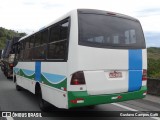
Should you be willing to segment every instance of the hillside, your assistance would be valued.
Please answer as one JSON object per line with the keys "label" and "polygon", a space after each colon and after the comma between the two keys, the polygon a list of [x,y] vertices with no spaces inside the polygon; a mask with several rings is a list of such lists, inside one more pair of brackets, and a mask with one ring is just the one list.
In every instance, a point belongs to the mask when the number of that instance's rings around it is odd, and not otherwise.
{"label": "hillside", "polygon": [[3,49],[5,45],[6,40],[10,40],[14,37],[18,36],[22,37],[26,35],[26,33],[19,33],[13,30],[10,30],[0,27],[0,49]]}
{"label": "hillside", "polygon": [[156,78],[160,79],[160,48],[150,47],[152,48],[148,48],[147,50],[148,60],[148,77],[152,78]]}
{"label": "hillside", "polygon": [[157,60],[160,59],[160,48],[152,47],[151,47],[147,49],[147,53],[149,59],[150,58]]}

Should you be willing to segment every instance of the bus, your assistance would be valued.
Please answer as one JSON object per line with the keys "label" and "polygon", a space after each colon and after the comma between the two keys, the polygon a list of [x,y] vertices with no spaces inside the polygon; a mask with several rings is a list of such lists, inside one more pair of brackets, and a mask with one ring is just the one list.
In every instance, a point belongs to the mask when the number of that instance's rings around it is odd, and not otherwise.
{"label": "bus", "polygon": [[4,74],[7,78],[8,79],[13,77],[13,69],[15,58],[15,50],[14,46],[16,46],[15,44],[17,43],[20,38],[21,37],[14,37],[10,40],[7,40],[6,43],[6,47],[5,45],[4,51],[2,55],[1,62],[1,68]]}
{"label": "bus", "polygon": [[37,96],[40,109],[45,111],[47,107],[47,102],[58,108],[68,109],[77,107],[92,106],[102,104],[119,102],[136,99],[140,99],[146,96],[147,89],[146,85],[147,79],[147,54],[144,36],[140,22],[135,18],[125,15],[117,13],[92,9],[76,9],[66,14],[57,20],[35,32],[20,39],[19,42],[19,49],[17,53],[18,57],[18,61],[14,68],[14,80],[17,90],[26,89]]}

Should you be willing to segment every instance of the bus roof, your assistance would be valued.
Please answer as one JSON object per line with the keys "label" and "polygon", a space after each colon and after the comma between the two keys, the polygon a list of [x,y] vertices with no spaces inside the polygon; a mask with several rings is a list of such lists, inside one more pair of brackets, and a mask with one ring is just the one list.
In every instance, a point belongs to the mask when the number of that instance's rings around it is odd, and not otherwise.
{"label": "bus roof", "polygon": [[108,11],[101,10],[91,9],[78,9],[76,10],[80,13],[88,14],[86,13],[91,14],[97,14],[106,15],[113,16],[120,17],[132,20],[137,21],[139,20],[130,16],[119,13]]}
{"label": "bus roof", "polygon": [[38,30],[34,32],[19,39],[19,42],[24,39],[32,35],[33,35],[38,32],[41,31],[46,28],[61,20],[62,20],[67,17],[71,15],[75,12],[87,14],[87,13],[90,14],[88,13],[93,14],[100,14],[113,16],[120,17],[136,21],[138,21],[138,19],[132,17],[127,15],[122,14],[109,11],[100,10],[94,9],[75,9],[71,11],[64,15],[58,19],[57,19],[49,24],[43,27],[42,27]]}
{"label": "bus roof", "polygon": [[52,22],[47,25],[42,27],[38,30],[30,34],[25,36],[18,40],[20,41],[30,36],[35,34],[36,33],[43,30],[44,29],[54,24],[55,23],[64,19],[72,14],[74,13],[72,12],[74,12],[78,9],[75,9],[71,11],[64,15]]}

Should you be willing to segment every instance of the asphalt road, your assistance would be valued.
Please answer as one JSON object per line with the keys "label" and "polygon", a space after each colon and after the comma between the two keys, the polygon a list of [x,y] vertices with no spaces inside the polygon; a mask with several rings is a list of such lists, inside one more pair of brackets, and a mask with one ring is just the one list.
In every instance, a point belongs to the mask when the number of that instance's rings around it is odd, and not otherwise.
{"label": "asphalt road", "polygon": [[[15,86],[15,85],[12,80],[13,79],[6,79],[6,78],[0,70],[0,111],[40,111],[37,101],[36,97],[31,93],[25,90],[20,91],[16,91]],[[160,97],[158,97],[147,95],[148,96],[144,99],[134,100],[124,102],[109,104],[97,105],[93,110],[85,108],[79,108],[74,110],[77,111],[94,111],[93,114],[96,114],[96,110],[98,115],[99,114],[98,111],[104,111],[106,112],[100,114],[107,114],[107,111],[152,111],[160,111]],[[116,117],[112,118],[106,117],[92,117],[92,115],[87,117],[89,119],[106,120],[104,119],[119,120],[156,120],[160,120],[160,118],[154,117],[122,117]],[[74,117],[59,117],[61,116],[56,117],[52,117],[36,118],[23,118],[25,120],[64,120],[62,119],[69,120],[73,120],[71,119],[78,120],[82,120],[83,118],[79,116],[77,118],[74,114]],[[13,118],[15,120],[22,120],[22,118]],[[62,110],[61,113],[61,114],[65,114],[63,113],[66,112],[66,110]],[[51,111],[54,112],[54,110],[51,106]],[[45,113],[48,114],[49,116],[49,113]],[[114,117],[114,112],[113,115]]]}

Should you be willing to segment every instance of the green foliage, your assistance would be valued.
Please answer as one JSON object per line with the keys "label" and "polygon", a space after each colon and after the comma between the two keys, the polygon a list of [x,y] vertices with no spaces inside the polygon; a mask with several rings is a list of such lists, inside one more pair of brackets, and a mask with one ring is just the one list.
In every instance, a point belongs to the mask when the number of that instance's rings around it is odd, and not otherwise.
{"label": "green foliage", "polygon": [[148,48],[147,50],[148,54],[147,52],[148,58],[148,77],[152,78],[156,78],[160,79],[160,48],[159,48],[151,47],[153,48]]}
{"label": "green foliage", "polygon": [[22,37],[26,35],[26,33],[19,33],[13,30],[8,30],[4,28],[0,27],[0,49],[3,49],[5,45],[6,41],[6,40],[10,40],[14,37]]}
{"label": "green foliage", "polygon": [[160,48],[152,47],[151,47],[147,49],[147,52],[148,58],[152,58],[156,60],[160,59]]}

